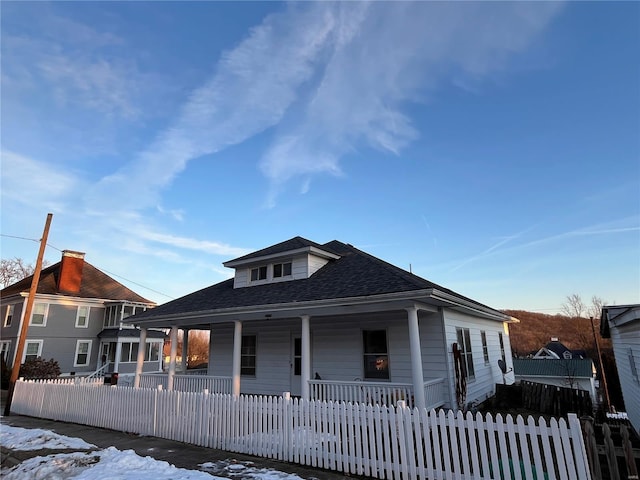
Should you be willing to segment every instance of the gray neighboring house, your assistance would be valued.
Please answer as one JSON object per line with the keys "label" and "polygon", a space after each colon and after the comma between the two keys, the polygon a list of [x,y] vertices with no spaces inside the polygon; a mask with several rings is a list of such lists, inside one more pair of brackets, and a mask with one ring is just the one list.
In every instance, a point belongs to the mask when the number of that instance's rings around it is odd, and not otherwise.
{"label": "gray neighboring house", "polygon": [[[512,317],[422,278],[339,241],[319,244],[301,237],[294,238],[224,263],[235,270],[234,277],[139,314],[125,320],[142,328],[173,328],[172,335],[177,335],[177,328],[210,330],[209,375],[232,377],[233,393],[277,395],[287,392],[303,398],[344,399],[348,392],[372,391],[373,386],[388,385],[415,397],[415,405],[455,407],[460,404],[456,391],[461,369],[466,380],[466,404],[483,401],[495,393],[495,384],[505,382],[498,361],[504,360],[510,372],[512,359],[507,322],[516,321]],[[454,343],[461,354],[454,363]],[[507,372],[506,383],[513,383],[513,375]]]}
{"label": "gray neighboring house", "polygon": [[[84,260],[84,253],[64,250],[60,262],[42,269],[30,319],[25,319],[24,314],[33,276],[28,277],[0,291],[1,353],[8,365],[12,366],[15,362],[16,346],[22,325],[28,322],[29,327],[23,355],[18,361],[22,363],[28,358],[40,357],[57,361],[63,374],[89,375],[101,368],[104,372],[135,373],[140,331],[122,323],[125,318],[153,307],[155,303],[137,294]],[[147,335],[144,371],[162,371],[161,354],[165,336],[163,331],[151,330]]]}
{"label": "gray neighboring house", "polygon": [[600,333],[603,338],[611,338],[618,373],[621,386],[627,415],[636,432],[640,434],[640,303],[631,305],[615,305],[602,307]]}

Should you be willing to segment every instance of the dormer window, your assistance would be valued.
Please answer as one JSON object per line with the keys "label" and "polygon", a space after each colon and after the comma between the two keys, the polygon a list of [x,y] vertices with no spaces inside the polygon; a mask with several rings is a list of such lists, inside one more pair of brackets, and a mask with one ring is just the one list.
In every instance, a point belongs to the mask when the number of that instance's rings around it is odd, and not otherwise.
{"label": "dormer window", "polygon": [[292,262],[285,263],[279,263],[273,265],[273,278],[279,278],[293,275],[292,274]]}
{"label": "dormer window", "polygon": [[262,266],[255,268],[254,267],[251,271],[251,281],[267,280],[267,266],[265,265],[266,266]]}

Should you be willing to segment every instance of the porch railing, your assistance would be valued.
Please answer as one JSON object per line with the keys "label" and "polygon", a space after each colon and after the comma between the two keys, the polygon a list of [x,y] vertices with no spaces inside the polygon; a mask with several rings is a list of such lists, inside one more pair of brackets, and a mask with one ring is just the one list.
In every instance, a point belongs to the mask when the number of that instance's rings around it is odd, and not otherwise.
{"label": "porch railing", "polygon": [[440,407],[444,405],[445,401],[445,382],[444,378],[436,378],[424,382],[425,402],[428,409]]}
{"label": "porch railing", "polygon": [[[200,392],[206,389],[211,393],[231,393],[231,388],[232,382],[230,377],[199,375],[191,375],[193,374],[183,375],[174,375],[173,388],[174,391],[190,392]],[[163,389],[167,389],[168,381],[168,374],[162,373],[142,373],[140,379],[140,388],[156,388],[161,384]]]}
{"label": "porch railing", "polygon": [[[355,403],[375,404],[393,406],[399,401],[404,401],[408,407],[413,408],[414,404],[413,385],[408,383],[373,382],[365,381],[348,381],[310,380],[311,400],[340,401]],[[424,383],[426,406],[429,409],[444,405],[444,378],[430,380]]]}

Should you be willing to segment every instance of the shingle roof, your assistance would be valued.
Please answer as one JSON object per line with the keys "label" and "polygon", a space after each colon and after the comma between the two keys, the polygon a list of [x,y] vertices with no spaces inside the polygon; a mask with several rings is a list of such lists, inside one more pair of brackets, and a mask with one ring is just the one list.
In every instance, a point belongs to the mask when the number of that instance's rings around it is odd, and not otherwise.
{"label": "shingle roof", "polygon": [[135,319],[150,319],[157,316],[174,315],[250,306],[337,299],[405,292],[434,288],[488,309],[489,308],[454,292],[390,264],[344,243],[335,240],[322,245],[316,244],[300,237],[296,237],[290,240],[259,251],[260,256],[284,251],[310,245],[337,254],[340,258],[330,261],[309,278],[234,289],[234,279],[229,279],[136,315]]}
{"label": "shingle roof", "polygon": [[229,261],[237,262],[265,256],[277,254],[308,247],[315,247],[321,249],[325,249],[322,245],[299,236],[296,237],[248,254]]}
{"label": "shingle roof", "polygon": [[[82,270],[82,279],[79,292],[75,293],[60,293],[57,288],[61,262],[55,264],[43,269],[40,274],[37,293],[42,294],[60,295],[84,298],[94,298],[135,302],[152,304],[155,303],[139,295],[85,261]],[[29,291],[33,276],[32,275],[1,290],[0,297],[6,297]]]}
{"label": "shingle roof", "polygon": [[515,375],[526,376],[581,377],[587,377],[591,378],[593,375],[593,362],[589,359],[579,359],[574,358],[570,359],[513,359],[513,367]]}
{"label": "shingle roof", "polygon": [[[125,328],[121,329],[115,328],[108,328],[103,330],[98,334],[98,338],[104,339],[107,338],[140,338],[140,331],[136,329],[132,328]],[[148,329],[147,332],[147,338],[166,338],[167,336],[163,331]]]}

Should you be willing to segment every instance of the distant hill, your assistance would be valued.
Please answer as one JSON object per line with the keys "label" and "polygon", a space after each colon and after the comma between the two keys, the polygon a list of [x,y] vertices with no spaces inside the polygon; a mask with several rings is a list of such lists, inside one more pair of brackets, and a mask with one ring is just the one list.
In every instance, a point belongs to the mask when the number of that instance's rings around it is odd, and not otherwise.
{"label": "distant hill", "polygon": [[[599,373],[600,366],[591,323],[589,319],[579,318],[572,318],[562,315],[551,315],[520,310],[504,310],[505,313],[518,319],[519,323],[509,324],[510,341],[513,355],[517,357],[524,357],[539,350],[555,337],[571,350],[584,350],[593,361]],[[603,339],[599,334],[600,318],[593,318],[597,338],[600,346],[611,402],[621,411],[624,407],[612,346],[610,339]]]}
{"label": "distant hill", "polygon": [[[509,324],[510,340],[513,353],[517,356],[523,357],[544,347],[554,336],[571,350],[585,350],[591,358],[596,359],[597,355],[591,323],[589,319],[579,318],[572,318],[562,315],[553,315],[517,310],[505,310],[504,312],[516,318],[521,322]],[[600,318],[594,318],[594,325],[601,349],[609,351],[612,347],[610,340],[601,338],[599,334]]]}

